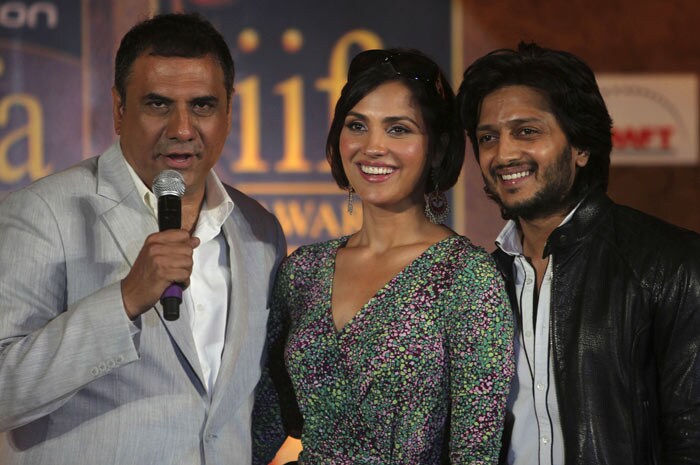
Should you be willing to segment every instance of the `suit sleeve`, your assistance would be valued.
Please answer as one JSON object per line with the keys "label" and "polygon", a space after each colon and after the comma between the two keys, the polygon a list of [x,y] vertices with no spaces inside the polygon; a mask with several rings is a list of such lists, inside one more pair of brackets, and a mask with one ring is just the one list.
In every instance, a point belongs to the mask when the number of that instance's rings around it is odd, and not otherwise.
{"label": "suit sleeve", "polygon": [[64,241],[75,239],[62,237],[59,221],[47,202],[28,188],[7,197],[0,205],[0,432],[19,427],[58,409],[86,385],[123,365],[138,359],[137,348],[131,332],[135,330],[125,315],[119,282],[115,283],[70,304],[67,292],[67,270]]}

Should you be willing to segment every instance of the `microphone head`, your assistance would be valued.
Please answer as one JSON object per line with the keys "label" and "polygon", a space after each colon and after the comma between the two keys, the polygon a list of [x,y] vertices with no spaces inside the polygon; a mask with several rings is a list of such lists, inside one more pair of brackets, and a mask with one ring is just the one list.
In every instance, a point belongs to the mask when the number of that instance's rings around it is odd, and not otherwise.
{"label": "microphone head", "polygon": [[165,195],[171,195],[181,198],[185,192],[185,184],[184,179],[178,171],[168,169],[161,172],[154,178],[152,189],[154,194],[158,198]]}

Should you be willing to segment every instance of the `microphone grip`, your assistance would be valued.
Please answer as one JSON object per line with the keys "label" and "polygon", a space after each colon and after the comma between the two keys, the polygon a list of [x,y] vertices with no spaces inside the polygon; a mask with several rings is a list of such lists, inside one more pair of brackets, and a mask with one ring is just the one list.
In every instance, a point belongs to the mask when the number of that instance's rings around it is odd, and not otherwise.
{"label": "microphone grip", "polygon": [[172,321],[179,319],[179,307],[182,300],[182,287],[179,283],[175,283],[168,286],[161,296],[160,301],[163,308],[163,313],[165,320]]}
{"label": "microphone grip", "polygon": [[[173,195],[163,195],[158,198],[158,214],[159,230],[162,231],[173,229],[179,229],[181,226],[181,200],[179,196]],[[164,291],[160,299],[161,304],[163,308],[163,316],[168,321],[176,321],[179,317],[179,307],[182,301],[182,294],[183,286],[177,283],[173,283]]]}

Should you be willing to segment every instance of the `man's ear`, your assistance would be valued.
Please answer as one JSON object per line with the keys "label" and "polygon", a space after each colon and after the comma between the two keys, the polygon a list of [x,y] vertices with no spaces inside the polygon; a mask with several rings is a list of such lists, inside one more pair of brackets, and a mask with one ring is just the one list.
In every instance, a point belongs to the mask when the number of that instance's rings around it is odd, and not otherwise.
{"label": "man's ear", "polygon": [[576,166],[581,168],[587,165],[591,153],[587,150],[583,150],[573,147],[572,148],[572,156],[574,159]]}
{"label": "man's ear", "polygon": [[233,100],[236,93],[235,87],[232,87],[231,91],[230,96],[228,99],[227,106],[227,134],[230,133],[230,132],[232,128],[232,124]]}
{"label": "man's ear", "polygon": [[120,135],[121,129],[121,124],[124,108],[124,103],[121,96],[115,87],[112,88],[113,110],[113,120],[115,132],[118,135]]}

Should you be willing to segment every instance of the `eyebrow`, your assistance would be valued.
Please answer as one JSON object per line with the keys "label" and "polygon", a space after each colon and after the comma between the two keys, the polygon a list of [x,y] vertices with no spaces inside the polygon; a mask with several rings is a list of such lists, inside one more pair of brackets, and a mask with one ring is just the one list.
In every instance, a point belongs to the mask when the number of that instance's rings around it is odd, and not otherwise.
{"label": "eyebrow", "polygon": [[216,97],[212,95],[206,95],[208,96],[204,96],[196,97],[190,100],[190,103],[195,104],[206,104],[213,105],[218,103],[219,99]]}
{"label": "eyebrow", "polygon": [[[541,122],[542,120],[541,118],[533,117],[527,118],[517,118],[510,120],[506,121],[506,126],[510,127],[519,125],[524,124],[536,122]],[[490,124],[483,124],[477,126],[476,130],[479,131],[488,130],[492,130],[496,128],[496,125]]]}
{"label": "eyebrow", "polygon": [[[396,116],[391,116],[383,118],[381,122],[387,123],[391,123],[403,121],[409,121],[419,128],[423,128],[417,121],[410,117],[406,115],[394,115]],[[350,111],[346,116],[346,118],[352,116],[364,120],[368,119],[366,116],[358,112]]]}
{"label": "eyebrow", "polygon": [[[188,103],[193,104],[208,104],[212,105],[218,103],[219,99],[213,95],[203,95],[205,96],[200,96],[190,99]],[[147,94],[143,96],[142,101],[146,101],[159,100],[168,103],[172,103],[175,101],[173,99],[153,92]]]}
{"label": "eyebrow", "polygon": [[159,100],[170,103],[174,102],[173,101],[172,99],[156,93],[148,93],[142,97],[142,101]]}

